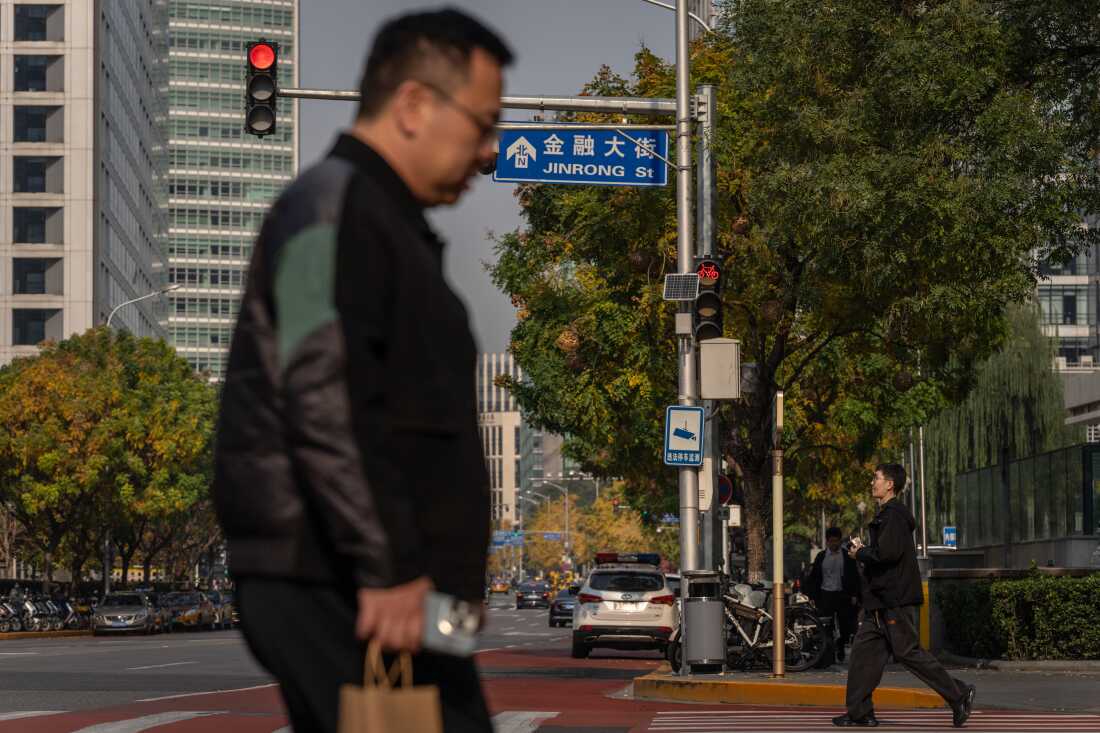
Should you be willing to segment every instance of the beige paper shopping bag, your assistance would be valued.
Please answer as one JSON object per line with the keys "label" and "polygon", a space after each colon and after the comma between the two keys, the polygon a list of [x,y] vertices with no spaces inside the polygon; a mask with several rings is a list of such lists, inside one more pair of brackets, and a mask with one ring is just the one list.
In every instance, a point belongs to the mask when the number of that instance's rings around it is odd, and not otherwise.
{"label": "beige paper shopping bag", "polygon": [[[412,686],[412,662],[409,653],[402,653],[387,673],[382,658],[380,646],[372,641],[366,655],[363,687],[343,685],[340,692],[339,733],[443,733],[438,686],[430,685]],[[400,673],[400,685],[395,679]]]}

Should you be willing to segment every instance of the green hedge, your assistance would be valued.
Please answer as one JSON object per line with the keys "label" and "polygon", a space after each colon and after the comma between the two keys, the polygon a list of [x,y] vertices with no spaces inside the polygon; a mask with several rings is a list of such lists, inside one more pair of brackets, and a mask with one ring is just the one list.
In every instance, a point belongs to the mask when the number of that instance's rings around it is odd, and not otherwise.
{"label": "green hedge", "polygon": [[1100,573],[1078,578],[1035,575],[1021,580],[999,580],[949,584],[936,589],[936,601],[942,612],[947,647],[958,654],[983,658],[1030,659],[1100,659]]}

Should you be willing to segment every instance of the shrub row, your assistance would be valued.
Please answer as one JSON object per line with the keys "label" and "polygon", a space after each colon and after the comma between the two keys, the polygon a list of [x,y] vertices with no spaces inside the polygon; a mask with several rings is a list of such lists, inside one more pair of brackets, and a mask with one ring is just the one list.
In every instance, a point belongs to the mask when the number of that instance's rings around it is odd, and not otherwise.
{"label": "shrub row", "polygon": [[1100,659],[1100,573],[1078,578],[1035,575],[1024,579],[982,581],[946,584],[936,589],[934,601],[942,612],[945,642],[948,649],[960,655],[983,658],[1030,659]]}

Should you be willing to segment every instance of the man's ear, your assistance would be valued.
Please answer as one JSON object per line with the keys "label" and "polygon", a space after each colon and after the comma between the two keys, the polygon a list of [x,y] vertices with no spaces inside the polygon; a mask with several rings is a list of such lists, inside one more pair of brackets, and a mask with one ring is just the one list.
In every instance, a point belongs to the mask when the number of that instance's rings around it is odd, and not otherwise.
{"label": "man's ear", "polygon": [[432,93],[424,85],[410,79],[402,82],[394,92],[390,102],[391,108],[390,112],[397,128],[403,137],[410,138],[415,138],[423,129],[429,113]]}

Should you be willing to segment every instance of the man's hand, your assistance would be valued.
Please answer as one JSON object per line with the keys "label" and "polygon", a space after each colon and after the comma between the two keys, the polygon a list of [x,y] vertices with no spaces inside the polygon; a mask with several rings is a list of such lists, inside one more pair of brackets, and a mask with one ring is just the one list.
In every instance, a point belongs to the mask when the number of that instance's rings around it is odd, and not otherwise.
{"label": "man's hand", "polygon": [[413,653],[418,652],[422,640],[425,597],[433,587],[431,581],[424,576],[404,584],[389,588],[362,588],[358,590],[358,616],[356,622],[356,637],[362,640],[373,639],[378,641],[386,651],[407,651]]}
{"label": "man's hand", "polygon": [[855,559],[859,550],[863,547],[863,543],[859,537],[853,537],[850,541],[850,546],[848,550],[848,554],[850,558]]}

